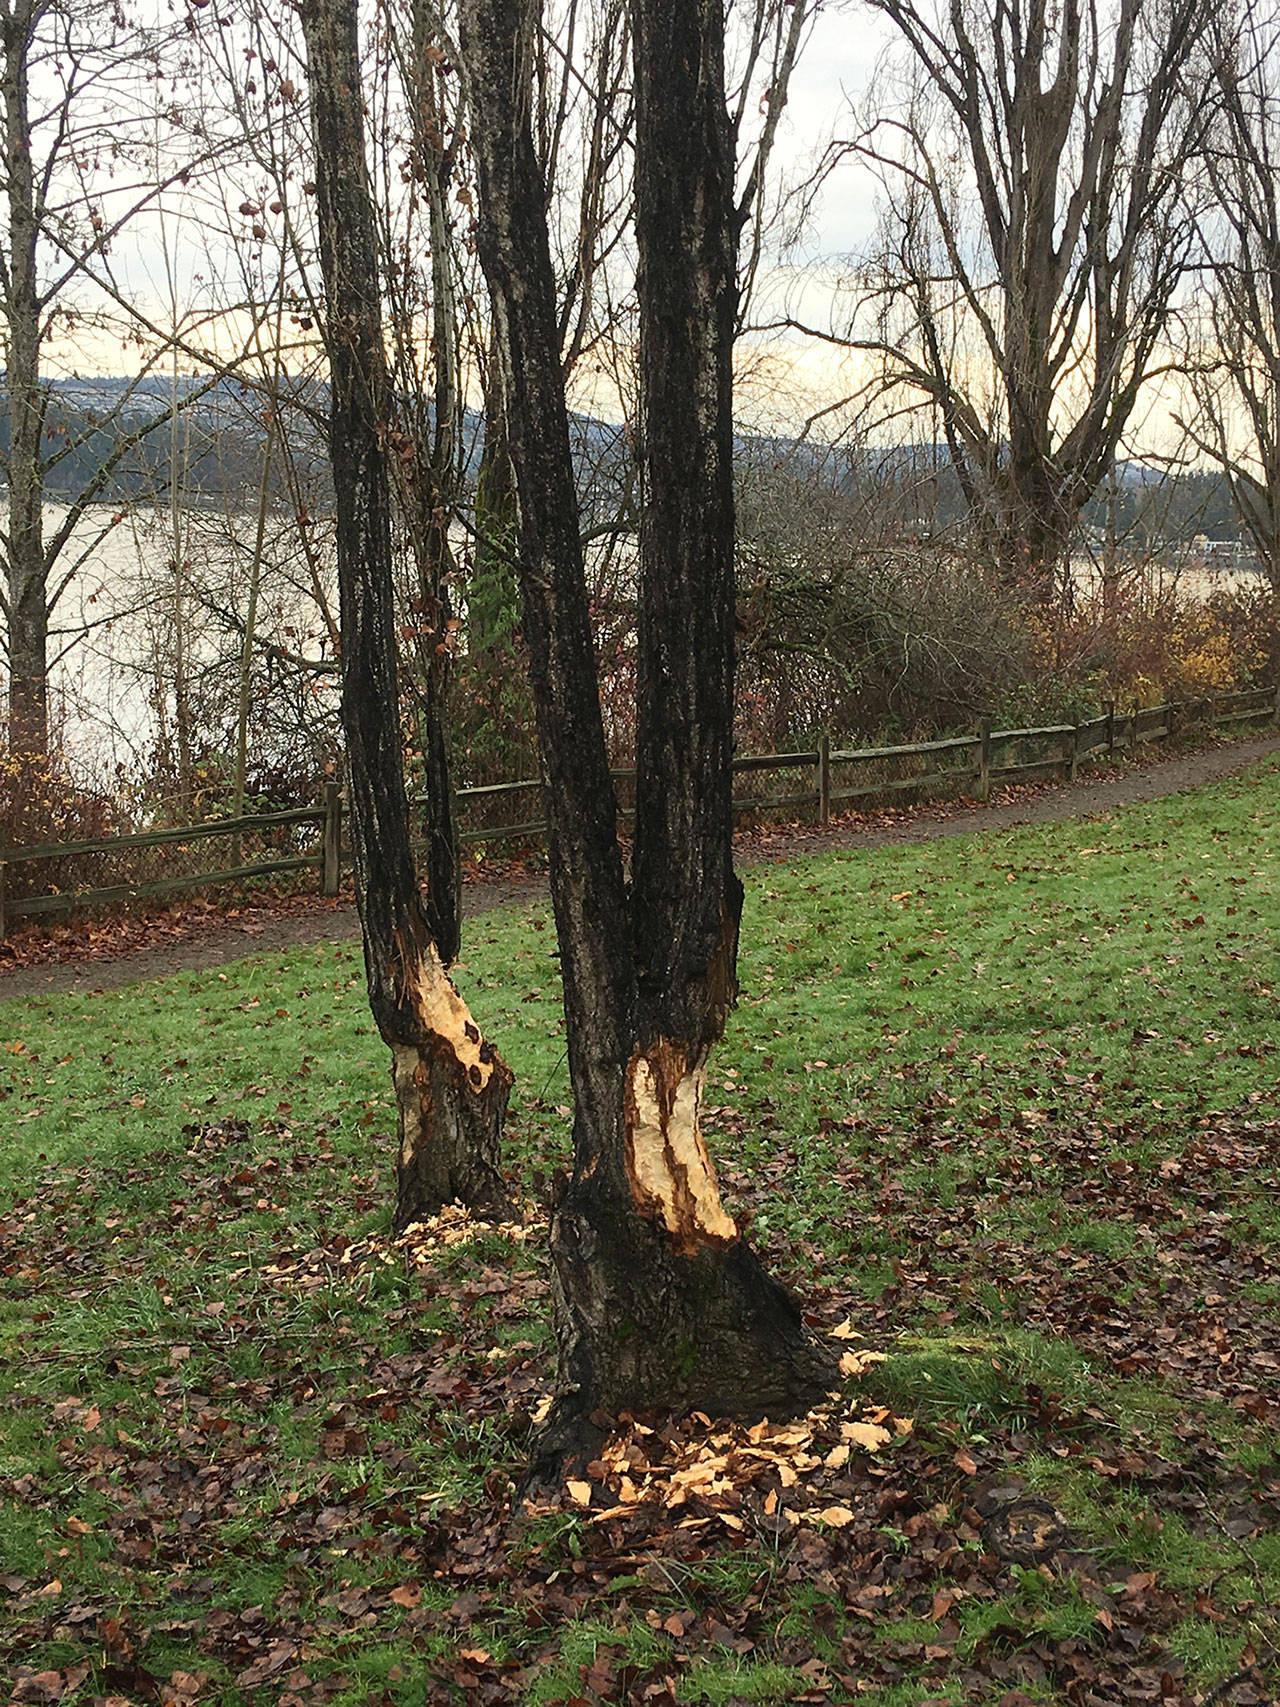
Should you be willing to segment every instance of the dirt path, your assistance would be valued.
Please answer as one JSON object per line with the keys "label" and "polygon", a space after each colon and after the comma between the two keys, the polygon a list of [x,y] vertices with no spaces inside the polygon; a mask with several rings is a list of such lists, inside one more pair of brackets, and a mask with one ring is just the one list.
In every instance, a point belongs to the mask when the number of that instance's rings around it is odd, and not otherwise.
{"label": "dirt path", "polygon": [[[1066,784],[1007,791],[983,806],[945,802],[886,813],[853,816],[825,829],[795,825],[746,833],[738,843],[738,863],[751,865],[843,848],[873,848],[914,843],[973,832],[993,833],[1019,825],[1103,814],[1116,807],[1157,799],[1214,782],[1280,750],[1280,733],[1271,732],[1167,758],[1132,764]],[[354,908],[347,904],[299,898],[283,912],[248,908],[238,916],[213,912],[155,932],[164,942],[143,942],[122,952],[0,968],[0,1001],[71,992],[94,992],[308,944],[354,940],[360,933]],[[472,918],[504,905],[535,900],[545,894],[545,880],[534,877],[469,883],[463,891],[463,914]]]}

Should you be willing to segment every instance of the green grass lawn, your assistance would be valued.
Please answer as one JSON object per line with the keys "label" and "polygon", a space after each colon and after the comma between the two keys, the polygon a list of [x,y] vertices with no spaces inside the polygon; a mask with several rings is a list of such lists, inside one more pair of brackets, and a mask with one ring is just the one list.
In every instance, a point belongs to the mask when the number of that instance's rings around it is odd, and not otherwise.
{"label": "green grass lawn", "polygon": [[[368,1020],[358,949],[310,948],[98,995],[0,1003],[4,1176],[0,1255],[0,1654],[20,1699],[335,1702],[983,1702],[1193,1701],[1268,1702],[1280,1686],[1280,1203],[1277,1199],[1280,771],[1267,765],[1202,792],[1090,821],[764,866],[748,874],[739,1009],[711,1076],[709,1125],[727,1202],[822,1330],[842,1323],[887,1358],[850,1383],[850,1401],[915,1421],[879,1452],[837,1461],[838,1415],[819,1420],[799,1484],[769,1466],[727,1497],[600,1517],[611,1495],[530,1515],[510,1506],[533,1411],[550,1382],[550,1338],[538,1203],[569,1155],[569,1095],[549,913],[494,913],[471,928],[459,983],[518,1076],[507,1146],[529,1226],[393,1247],[388,1237],[394,1117],[385,1054]],[[1008,1504],[1067,1525],[1053,1556],[1019,1561],[996,1516]]]}

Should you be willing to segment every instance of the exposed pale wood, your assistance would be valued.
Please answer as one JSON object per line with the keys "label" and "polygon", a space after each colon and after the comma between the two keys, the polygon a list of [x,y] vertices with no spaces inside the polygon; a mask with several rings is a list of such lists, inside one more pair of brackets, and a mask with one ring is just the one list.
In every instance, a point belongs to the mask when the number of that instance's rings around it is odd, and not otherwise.
{"label": "exposed pale wood", "polygon": [[797,1307],[766,1274],[721,1207],[697,1120],[702,1076],[736,990],[735,961],[742,890],[732,870],[733,589],[732,346],[737,298],[733,136],[724,102],[723,0],[638,0],[633,4],[640,502],[635,839],[629,885],[618,854],[615,782],[609,774],[582,558],[542,179],[529,122],[529,9],[519,0],[462,0],[459,16],[479,189],[478,248],[488,283],[517,492],[518,552],[527,642],[551,818],[550,873],[565,994],[565,1029],[575,1105],[573,1174],[556,1202],[552,1230],[558,1360],[556,1404],[538,1446],[538,1469],[551,1480],[598,1437],[598,1415],[647,1406],[702,1408],[716,1414],[783,1416],[812,1402],[832,1380],[828,1354],[808,1337]]}
{"label": "exposed pale wood", "polygon": [[458,800],[489,798],[509,793],[539,789],[543,786],[541,778],[459,788],[456,792]]}
{"label": "exposed pale wood", "polygon": [[[456,955],[458,910],[451,882],[451,802],[441,800],[427,815],[429,879],[450,891],[421,893],[413,853],[399,709],[398,641],[392,566],[392,502],[387,427],[395,409],[383,331],[377,211],[367,163],[366,116],[361,86],[361,24],[355,0],[307,0],[299,9],[305,39],[315,160],[316,222],[324,290],[323,338],[329,367],[329,448],[334,490],[335,544],[341,615],[342,725],[347,757],[350,841],[371,1014],[391,1055],[399,1122],[395,1223],[397,1230],[455,1200],[474,1208],[504,1211],[509,1207],[501,1170],[501,1135],[512,1074],[468,1014],[445,969]],[[429,754],[430,787],[448,789],[448,777]]]}

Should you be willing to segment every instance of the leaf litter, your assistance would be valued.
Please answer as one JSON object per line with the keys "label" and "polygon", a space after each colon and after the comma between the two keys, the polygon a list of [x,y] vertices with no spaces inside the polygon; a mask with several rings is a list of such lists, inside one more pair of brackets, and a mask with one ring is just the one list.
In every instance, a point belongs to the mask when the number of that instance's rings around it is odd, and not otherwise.
{"label": "leaf litter", "polygon": [[[902,1311],[952,1286],[922,1247],[914,1273],[871,1307],[831,1294],[826,1329],[843,1349],[845,1391],[802,1420],[739,1425],[706,1418],[624,1417],[558,1504],[513,1503],[530,1427],[549,1390],[548,1341],[541,1330],[543,1214],[531,1205],[521,1220],[491,1227],[455,1208],[400,1235],[329,1236],[225,1273],[219,1313],[186,1316],[181,1339],[150,1348],[123,1334],[77,1391],[34,1393],[21,1404],[46,1418],[56,1463],[46,1482],[19,1478],[5,1490],[48,1514],[63,1543],[50,1549],[54,1569],[1,1579],[11,1694],[16,1701],[272,1701],[323,1707],[355,1687],[354,1655],[366,1644],[394,1653],[381,1699],[503,1704],[525,1699],[677,1703],[714,1655],[789,1669],[788,1700],[836,1704],[909,1681],[963,1701],[1027,1699],[1026,1690],[1070,1704],[1191,1703],[1198,1698],[1166,1636],[1196,1601],[1157,1570],[1116,1570],[1082,1548],[1059,1512],[1027,1486],[1019,1467],[1046,1449],[1184,1514],[1232,1506],[1245,1545],[1280,1516],[1280,1484],[1242,1477],[1189,1418],[1176,1464],[1140,1438],[1116,1441],[1110,1417],[1066,1416],[1047,1399],[1035,1429],[984,1427],[981,1439],[906,1419],[874,1393]],[[146,1252],[145,1229],[110,1228],[91,1262],[84,1227],[62,1243],[50,1220],[21,1215],[28,1251],[17,1271],[29,1302],[87,1276],[107,1253],[125,1271]],[[213,1214],[223,1216],[244,1133],[189,1133],[185,1157]],[[278,1313],[324,1301],[341,1364],[320,1368],[311,1340],[281,1337]],[[226,1602],[245,1552],[285,1561],[278,1592],[258,1604]],[[595,1619],[619,1631],[547,1694],[547,1668],[565,1670],[562,1629]],[[1084,1608],[1078,1635],[1046,1626],[1021,1571]],[[1233,1154],[1253,1167],[1264,1160],[1256,1129],[1204,1136],[1205,1167]],[[1261,1648],[1219,1701],[1268,1703]],[[79,1576],[74,1549],[88,1538],[107,1554],[103,1577]],[[312,1461],[281,1455],[288,1425],[312,1430]],[[227,1337],[254,1348],[257,1374],[235,1373]],[[802,1591],[810,1606],[808,1627],[786,1634],[786,1610]],[[912,1224],[935,1235],[955,1212],[935,1204]],[[1175,1188],[1194,1187],[1201,1171],[1189,1146]],[[104,1496],[99,1509],[75,1508],[77,1487]],[[139,1399],[119,1396],[120,1378],[136,1383]],[[390,1301],[370,1289],[394,1279]]]}
{"label": "leaf litter", "polygon": [[[803,1523],[842,1527],[855,1519],[852,1511],[830,1499],[839,1473],[847,1467],[853,1447],[871,1453],[910,1432],[911,1421],[893,1416],[885,1407],[856,1404],[859,1418],[833,1394],[833,1402],[795,1422],[743,1424],[716,1422],[699,1412],[686,1419],[648,1423],[625,1417],[581,1476],[567,1480],[565,1491],[572,1506],[585,1510],[594,1525],[625,1518],[634,1527],[670,1521],[684,1530],[718,1525],[736,1535],[764,1524],[776,1533]],[[525,1514],[535,1518],[556,1508],[549,1503],[526,1502]]]}

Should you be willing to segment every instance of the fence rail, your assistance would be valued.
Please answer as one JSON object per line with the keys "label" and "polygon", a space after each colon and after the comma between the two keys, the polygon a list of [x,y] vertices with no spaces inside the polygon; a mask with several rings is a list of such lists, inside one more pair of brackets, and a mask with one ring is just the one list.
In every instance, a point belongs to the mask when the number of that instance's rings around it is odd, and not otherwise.
{"label": "fence rail", "polygon": [[[857,749],[834,748],[825,734],[813,750],[741,756],[734,761],[735,776],[758,777],[809,770],[813,783],[805,789],[734,795],[734,812],[742,817],[807,810],[825,825],[839,806],[909,793],[989,796],[993,786],[1057,776],[1073,780],[1082,761],[1103,751],[1110,755],[1202,725],[1227,726],[1275,718],[1280,709],[1280,688],[1275,686],[1119,713],[1113,708],[1086,722],[996,731],[986,719],[970,734],[904,745]],[[329,785],[317,806],[92,840],[0,848],[0,938],[8,919],[39,916],[141,898],[155,898],[252,878],[314,869],[323,895],[338,894],[342,861],[342,799],[337,785]],[[88,862],[160,847],[177,850],[214,838],[224,838],[232,849],[230,863],[213,870],[186,872],[131,882],[51,884],[45,893],[12,895],[14,869],[54,860]],[[539,780],[529,779],[458,789],[458,810],[491,813],[495,806],[542,788]],[[485,823],[462,829],[464,843],[544,838],[547,825],[542,818],[516,822]],[[252,835],[270,840],[312,825],[317,833],[312,847],[265,849],[259,858],[242,859],[241,838]],[[619,769],[611,774],[624,788],[635,781],[635,770]],[[634,808],[620,803],[619,820],[624,823],[634,818]],[[937,768],[915,768],[932,761]]]}
{"label": "fence rail", "polygon": [[[47,843],[0,849],[0,939],[10,919],[37,916],[145,898],[158,898],[226,883],[313,869],[319,871],[322,893],[336,896],[340,885],[342,804],[339,787],[329,784],[319,805],[275,813],[257,813],[178,827],[65,843]],[[12,867],[48,861],[89,861],[161,847],[175,850],[216,838],[229,842],[232,862],[218,868],[166,874],[158,878],[52,888],[46,893],[10,896]],[[302,853],[285,849],[248,860],[241,858],[240,839],[248,835],[272,838],[309,824],[318,827],[317,846]]]}

